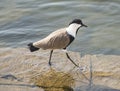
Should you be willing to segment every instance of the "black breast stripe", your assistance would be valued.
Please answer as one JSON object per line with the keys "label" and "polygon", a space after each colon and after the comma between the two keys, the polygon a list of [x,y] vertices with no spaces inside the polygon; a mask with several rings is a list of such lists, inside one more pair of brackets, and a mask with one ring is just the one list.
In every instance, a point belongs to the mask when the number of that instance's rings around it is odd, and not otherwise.
{"label": "black breast stripe", "polygon": [[80,27],[79,27],[76,32],[76,36],[78,32],[78,31]]}
{"label": "black breast stripe", "polygon": [[66,49],[66,48],[67,47],[72,43],[74,39],[75,39],[72,35],[68,34],[70,41],[66,47],[65,48],[64,48],[62,49]]}

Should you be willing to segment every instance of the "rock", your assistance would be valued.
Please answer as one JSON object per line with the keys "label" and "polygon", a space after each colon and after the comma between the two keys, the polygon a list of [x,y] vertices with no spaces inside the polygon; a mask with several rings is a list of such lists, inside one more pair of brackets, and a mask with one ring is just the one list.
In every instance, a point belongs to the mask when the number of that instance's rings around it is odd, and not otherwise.
{"label": "rock", "polygon": [[[120,90],[120,56],[112,55],[86,55],[82,57],[80,57],[79,53],[73,52],[69,52],[71,59],[73,59],[76,64],[80,66],[81,67],[79,68],[75,66],[72,62],[68,60],[64,52],[59,50],[55,50],[53,53],[52,60],[52,64],[51,68],[48,64],[49,54],[49,50],[40,50],[36,52],[31,53],[28,49],[22,48],[18,48],[14,49],[0,49],[1,53],[0,54],[0,76],[1,74],[0,83],[0,90],[5,91],[10,91],[11,87],[13,89],[11,91],[19,91],[20,89],[23,91],[34,91],[32,90],[39,91],[43,91],[43,89],[49,91],[60,91],[87,91],[87,89],[91,89],[91,91],[105,91],[106,88],[107,90],[108,91],[116,91]],[[22,81],[18,81],[20,80],[15,81],[15,79],[22,79]],[[86,68],[83,72],[80,68],[84,68]]]}

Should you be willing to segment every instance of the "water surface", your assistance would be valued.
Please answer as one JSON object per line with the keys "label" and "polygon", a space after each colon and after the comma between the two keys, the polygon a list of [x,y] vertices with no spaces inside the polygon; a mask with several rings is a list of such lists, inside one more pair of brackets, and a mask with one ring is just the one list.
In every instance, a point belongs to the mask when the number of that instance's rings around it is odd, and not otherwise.
{"label": "water surface", "polygon": [[74,42],[68,49],[74,51],[80,52],[83,54],[102,54],[111,55],[109,54],[116,55],[120,55],[120,25],[120,1],[118,0],[73,0],[60,0],[62,1],[56,0],[0,0],[0,47],[3,48],[10,47],[8,48],[21,47],[26,47],[27,44],[32,41],[36,41],[41,39],[47,36],[48,34],[57,29],[68,26],[69,22],[71,22],[74,18],[78,18],[82,19],[85,24],[88,25],[88,28],[81,28],[78,33],[77,36],[76,40]]}

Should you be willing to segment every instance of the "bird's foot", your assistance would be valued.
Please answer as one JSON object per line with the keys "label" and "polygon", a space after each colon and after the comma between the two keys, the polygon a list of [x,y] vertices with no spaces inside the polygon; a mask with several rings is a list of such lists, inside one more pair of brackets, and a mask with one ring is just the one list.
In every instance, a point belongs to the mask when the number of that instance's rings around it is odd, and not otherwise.
{"label": "bird's foot", "polygon": [[78,70],[82,71],[80,72],[85,72],[87,69],[87,67],[85,66],[83,67],[78,67]]}
{"label": "bird's foot", "polygon": [[49,66],[52,66],[51,62],[49,62]]}

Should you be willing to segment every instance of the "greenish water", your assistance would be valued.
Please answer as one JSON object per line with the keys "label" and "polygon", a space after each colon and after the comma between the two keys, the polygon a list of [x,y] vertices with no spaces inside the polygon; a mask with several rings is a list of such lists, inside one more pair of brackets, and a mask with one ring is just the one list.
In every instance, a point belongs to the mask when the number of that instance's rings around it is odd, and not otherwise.
{"label": "greenish water", "polygon": [[68,48],[70,50],[80,52],[83,54],[102,54],[111,55],[109,54],[116,55],[120,55],[120,4],[120,0],[59,0],[8,0],[0,0],[0,47],[3,48],[10,47],[8,48],[21,47],[26,47],[27,44],[32,41],[36,41],[41,39],[47,36],[48,34],[57,29],[68,26],[69,22],[75,18],[79,18],[83,20],[83,22],[89,27],[80,29],[77,35],[77,37],[73,44]]}

